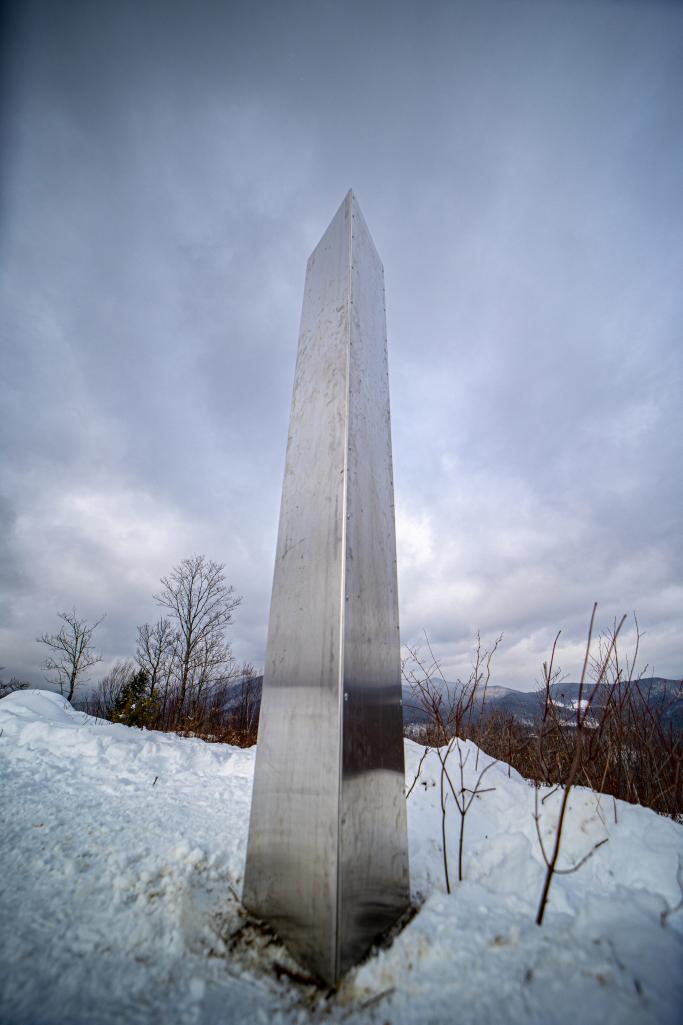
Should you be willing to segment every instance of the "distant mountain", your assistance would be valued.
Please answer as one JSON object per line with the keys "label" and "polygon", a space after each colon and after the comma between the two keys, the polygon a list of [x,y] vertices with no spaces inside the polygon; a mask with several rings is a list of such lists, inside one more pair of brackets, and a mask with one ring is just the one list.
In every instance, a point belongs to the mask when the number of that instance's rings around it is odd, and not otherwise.
{"label": "distant mountain", "polygon": [[[622,684],[624,690],[629,689],[632,695],[641,695],[649,702],[659,702],[683,698],[683,681],[675,681],[657,677],[649,677]],[[552,685],[553,697],[555,701],[577,701],[581,684],[573,682],[563,682]],[[595,685],[587,683],[584,687],[582,699],[588,699],[595,689]],[[598,694],[594,700],[596,700],[601,690],[606,694],[609,689],[607,685],[598,685]]]}
{"label": "distant mountain", "polygon": [[228,689],[226,699],[223,703],[223,707],[225,711],[240,708],[245,701],[254,702],[259,709],[260,707],[263,682],[263,675],[241,678],[234,682]]}
{"label": "distant mountain", "polygon": [[[665,720],[673,723],[675,729],[683,730],[683,683],[658,677],[650,677],[631,683],[630,688],[631,698],[635,703],[646,699],[651,708],[660,709]],[[522,723],[530,725],[543,713],[543,692],[539,689],[525,692],[497,685],[487,686],[484,708],[484,715],[496,713],[514,717]],[[258,676],[247,680],[236,681],[231,687],[224,708],[236,710],[246,701],[258,713],[261,701],[263,677]],[[552,685],[552,695],[555,706],[566,711],[565,719],[569,722],[575,717],[580,686],[578,682],[563,682]],[[426,723],[430,717],[412,688],[402,684],[403,716],[405,725]],[[434,684],[447,701],[447,692],[457,697],[461,686],[456,682]],[[598,686],[598,692],[590,704],[597,712],[608,695],[609,687],[603,684]],[[582,701],[590,699],[595,684],[584,685]],[[480,699],[474,709],[475,720],[482,708]]]}
{"label": "distant mountain", "polygon": [[[495,685],[489,685],[486,689],[486,694],[478,696],[473,713],[476,719],[483,709],[485,715],[498,712],[507,716],[513,715],[522,722],[531,723],[537,717],[540,706],[540,700],[537,691],[523,692],[512,688]],[[429,714],[420,704],[419,697],[410,686],[403,684],[403,695],[404,721],[405,725],[422,723],[429,720]],[[448,695],[456,700],[462,686],[454,681],[434,685],[443,693],[444,711],[448,701]]]}
{"label": "distant mountain", "polygon": [[[628,698],[636,709],[646,705],[654,712],[660,715],[665,723],[671,723],[676,731],[683,730],[683,682],[656,677],[648,677],[621,684],[619,692],[614,691],[614,699]],[[575,716],[579,700],[580,684],[573,682],[564,682],[553,685],[552,691],[553,700],[556,706],[566,709],[568,722]],[[584,709],[589,702],[594,716],[598,715],[612,692],[610,687],[604,684],[598,685],[590,684],[584,686],[581,696],[581,702]]]}

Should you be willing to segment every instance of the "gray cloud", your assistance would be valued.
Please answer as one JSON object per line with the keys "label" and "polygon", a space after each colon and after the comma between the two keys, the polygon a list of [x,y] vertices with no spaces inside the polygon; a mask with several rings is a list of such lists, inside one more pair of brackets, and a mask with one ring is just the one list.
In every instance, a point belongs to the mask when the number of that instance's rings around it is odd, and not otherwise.
{"label": "gray cloud", "polygon": [[38,680],[40,653],[33,639],[64,606],[107,617],[98,632],[107,659],[131,652],[137,624],[155,615],[151,595],[161,574],[194,550],[225,562],[228,576],[245,598],[232,634],[238,656],[262,661],[289,404],[306,259],[349,185],[355,188],[386,266],[403,637],[411,643],[427,628],[450,673],[464,672],[474,631],[504,634],[498,682],[530,687],[557,628],[564,628],[566,669],[574,672],[592,602],[600,599],[603,625],[635,607],[645,634],[645,656],[663,676],[681,674],[681,276],[683,12],[674,4],[499,2],[476,4],[21,3],[12,7],[6,36],[0,247],[3,389],[0,622],[0,663]]}

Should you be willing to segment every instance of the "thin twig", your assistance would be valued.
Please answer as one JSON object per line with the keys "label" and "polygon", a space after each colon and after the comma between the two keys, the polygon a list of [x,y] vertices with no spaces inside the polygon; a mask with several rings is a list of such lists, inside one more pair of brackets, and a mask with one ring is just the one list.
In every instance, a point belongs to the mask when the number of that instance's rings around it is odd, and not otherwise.
{"label": "thin twig", "polygon": [[424,761],[426,757],[429,752],[429,748],[425,747],[424,751],[420,759],[418,766],[417,772],[409,789],[406,794],[406,800],[409,798],[417,782],[420,775],[422,766]]}

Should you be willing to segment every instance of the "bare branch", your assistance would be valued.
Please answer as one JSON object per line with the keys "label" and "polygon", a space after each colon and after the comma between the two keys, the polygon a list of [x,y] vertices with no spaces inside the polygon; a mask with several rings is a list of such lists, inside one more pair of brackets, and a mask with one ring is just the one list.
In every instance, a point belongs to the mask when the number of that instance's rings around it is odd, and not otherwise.
{"label": "bare branch", "polygon": [[64,624],[56,634],[43,633],[36,640],[50,649],[50,653],[42,664],[42,668],[53,675],[49,682],[58,684],[61,695],[66,692],[67,700],[71,702],[76,687],[84,681],[86,672],[94,665],[102,661],[102,657],[95,654],[92,645],[92,637],[95,630],[104,619],[104,614],[92,624],[80,619],[74,607],[71,611],[57,614]]}

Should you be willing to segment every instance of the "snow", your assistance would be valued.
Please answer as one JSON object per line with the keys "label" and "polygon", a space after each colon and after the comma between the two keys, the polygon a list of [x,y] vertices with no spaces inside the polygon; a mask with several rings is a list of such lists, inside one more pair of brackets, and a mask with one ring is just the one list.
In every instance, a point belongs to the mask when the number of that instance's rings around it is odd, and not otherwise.
{"label": "snow", "polygon": [[[255,752],[116,725],[78,713],[60,696],[36,690],[17,692],[0,701],[0,779],[4,827],[0,833],[0,1020],[7,1025],[68,1025],[108,1023],[204,1023],[271,1022],[293,1025],[315,1022],[406,1025],[414,1023],[597,1023],[672,1023],[682,1020],[683,910],[672,911],[681,898],[683,827],[650,811],[576,788],[571,799],[560,863],[570,867],[605,836],[609,840],[575,873],[554,878],[544,926],[534,923],[544,873],[533,819],[534,791],[515,771],[500,763],[489,769],[481,786],[496,788],[475,798],[465,823],[464,882],[457,882],[457,813],[449,807],[448,826],[452,895],[444,891],[437,756],[430,751],[408,802],[412,889],[419,911],[389,946],[374,950],[365,962],[350,972],[335,995],[294,980],[286,972],[297,967],[273,935],[245,920],[239,901]],[[465,782],[471,788],[488,757],[465,743]],[[542,832],[550,839],[560,794],[543,803]],[[407,780],[412,780],[424,748],[406,740]]]}
{"label": "snow", "polygon": [[590,705],[590,699],[584,698],[580,700],[577,698],[571,698],[564,702],[556,700],[554,702],[557,707],[564,708],[575,712],[579,710],[582,712],[586,712]]}

